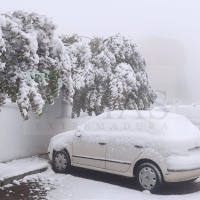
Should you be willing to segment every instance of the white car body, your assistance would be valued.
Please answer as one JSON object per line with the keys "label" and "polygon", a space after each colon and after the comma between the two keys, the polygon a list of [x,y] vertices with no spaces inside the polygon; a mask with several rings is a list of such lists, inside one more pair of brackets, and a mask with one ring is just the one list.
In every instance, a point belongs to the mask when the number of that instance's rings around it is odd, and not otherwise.
{"label": "white car body", "polygon": [[[134,177],[136,168],[144,161],[148,161],[155,164],[160,170],[163,176],[164,181],[169,182],[177,182],[189,180],[196,178],[200,176],[200,131],[183,116],[169,113],[164,116],[160,112],[138,111],[113,111],[108,113],[104,113],[96,117],[74,130],[59,134],[52,138],[48,150],[49,157],[52,161],[54,152],[61,150],[66,149],[70,157],[72,167],[73,166],[95,170],[130,177]],[[142,128],[138,128],[138,124],[142,122]]]}

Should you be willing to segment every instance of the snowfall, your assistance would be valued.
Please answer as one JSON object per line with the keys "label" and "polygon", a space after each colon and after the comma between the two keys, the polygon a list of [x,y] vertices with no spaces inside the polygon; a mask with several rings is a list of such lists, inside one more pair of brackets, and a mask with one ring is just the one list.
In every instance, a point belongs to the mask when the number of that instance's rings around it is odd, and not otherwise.
{"label": "snowfall", "polygon": [[[92,179],[78,177],[70,174],[57,174],[51,169],[51,165],[47,161],[36,158],[26,158],[24,159],[20,159],[13,162],[6,164],[8,165],[21,166],[23,162],[27,167],[35,165],[39,166],[44,164],[48,165],[48,170],[44,172],[38,174],[32,175],[27,176],[22,179],[18,181],[16,180],[11,184],[6,185],[0,188],[1,191],[8,187],[11,193],[14,185],[19,185],[28,181],[31,182],[31,181],[38,182],[40,186],[33,190],[42,191],[47,191],[46,195],[41,199],[50,199],[48,200],[58,199],[62,200],[67,199],[100,199],[104,200],[108,199],[119,200],[138,199],[147,200],[158,200],[156,199],[163,200],[179,200],[179,199],[183,200],[200,199],[200,186],[197,191],[191,191],[191,193],[183,195],[156,195],[152,194],[148,191],[141,192],[135,189],[120,186],[116,185],[122,180],[120,176],[115,179],[115,184],[106,183],[101,179],[100,181],[90,180]],[[200,178],[187,187],[193,188],[192,187],[196,188],[197,185],[200,185]],[[32,199],[40,199],[37,195]],[[33,189],[30,189],[30,195],[32,192]],[[130,179],[126,178],[130,184]],[[1,166],[1,170],[4,168]],[[87,173],[87,171],[83,173]],[[133,183],[134,186],[134,180]]]}

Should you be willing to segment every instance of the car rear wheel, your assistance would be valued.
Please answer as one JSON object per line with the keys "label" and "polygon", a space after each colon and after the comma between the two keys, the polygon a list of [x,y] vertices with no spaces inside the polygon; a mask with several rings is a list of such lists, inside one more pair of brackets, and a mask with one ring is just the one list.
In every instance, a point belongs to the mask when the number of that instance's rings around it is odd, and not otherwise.
{"label": "car rear wheel", "polygon": [[58,151],[54,153],[53,160],[53,168],[55,172],[62,173],[69,173],[69,172],[71,165],[70,158],[67,152],[65,151]]}
{"label": "car rear wheel", "polygon": [[145,190],[149,190],[152,193],[156,193],[162,185],[164,181],[163,180],[162,175],[158,167],[151,163],[142,163],[138,168],[136,174],[136,180],[139,187],[141,191]]}

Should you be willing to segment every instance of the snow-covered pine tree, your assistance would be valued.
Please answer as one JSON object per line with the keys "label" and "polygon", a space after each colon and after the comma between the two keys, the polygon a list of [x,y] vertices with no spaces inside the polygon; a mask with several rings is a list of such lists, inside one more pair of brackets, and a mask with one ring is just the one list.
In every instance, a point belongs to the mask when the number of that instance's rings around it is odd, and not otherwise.
{"label": "snow-covered pine tree", "polygon": [[[5,18],[1,16],[0,17],[0,58],[4,55],[6,50],[5,47],[4,39],[2,37],[2,27],[5,26]],[[0,87],[1,89],[1,84],[3,83],[5,78],[4,77],[1,73],[3,72],[5,67],[5,63],[0,59]],[[5,105],[5,101],[7,97],[7,93],[6,95],[0,88],[0,108],[4,103]]]}
{"label": "snow-covered pine tree", "polygon": [[91,116],[93,111],[97,115],[103,112],[107,106],[110,110],[139,109],[148,109],[151,104],[153,103],[156,98],[156,94],[149,84],[147,72],[145,68],[146,64],[145,60],[138,50],[138,46],[129,39],[119,34],[118,34],[105,40],[95,37],[88,43],[83,41],[78,35],[68,36],[60,36],[66,47],[66,52],[70,57],[73,66],[72,69],[72,76],[74,83],[74,88],[75,90],[72,113],[72,117],[79,116],[81,111],[81,110],[86,111]]}
{"label": "snow-covered pine tree", "polygon": [[66,48],[66,52],[69,56],[71,61],[72,67],[72,77],[74,84],[74,89],[75,91],[73,99],[72,117],[79,116],[81,111],[81,110],[89,112],[92,112],[90,111],[94,106],[87,100],[92,101],[93,98],[90,96],[94,96],[94,92],[91,88],[92,85],[94,85],[94,71],[93,66],[90,61],[92,56],[92,53],[89,45],[88,42],[83,41],[82,38],[77,35],[67,36],[62,35],[61,38]]}
{"label": "snow-covered pine tree", "polygon": [[102,43],[104,39],[100,37],[95,37],[93,38],[92,38],[90,42],[89,43],[89,44],[91,51],[93,54],[96,53],[99,48],[99,47]]}
{"label": "snow-covered pine tree", "polygon": [[96,75],[95,76],[96,89],[98,92],[98,88],[100,85],[103,89],[103,93],[100,99],[106,99],[106,101],[99,100],[101,107],[100,114],[104,109],[105,107],[109,107],[110,110],[139,109],[148,109],[151,104],[153,103],[157,96],[154,90],[150,86],[146,69],[146,63],[144,57],[140,54],[138,46],[129,39],[120,34],[118,34],[103,41],[99,47],[94,54],[92,61],[94,65]]}
{"label": "snow-covered pine tree", "polygon": [[72,102],[73,92],[73,88],[71,76],[71,69],[70,60],[65,52],[64,46],[62,42],[54,33],[56,26],[51,20],[45,16],[35,13],[31,13],[22,11],[18,11],[10,14],[2,14],[0,19],[0,65],[2,66],[0,72],[0,106],[4,104],[7,96],[11,98],[12,102],[17,102],[21,113],[24,119],[28,119],[28,110],[31,108],[35,114],[40,115],[45,104],[53,104],[55,98],[57,98],[62,87],[65,88],[64,98]]}

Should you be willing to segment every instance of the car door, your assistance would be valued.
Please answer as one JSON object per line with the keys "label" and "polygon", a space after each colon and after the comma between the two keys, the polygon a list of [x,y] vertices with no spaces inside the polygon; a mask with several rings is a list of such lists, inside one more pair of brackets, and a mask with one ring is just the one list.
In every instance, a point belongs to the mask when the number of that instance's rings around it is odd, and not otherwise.
{"label": "car door", "polygon": [[93,141],[93,142],[82,139],[82,136],[78,137],[76,137],[74,138],[73,147],[73,152],[72,157],[74,165],[75,164],[93,167],[97,168],[101,168],[105,169],[105,162],[106,148],[106,144],[102,142],[97,142]]}
{"label": "car door", "polygon": [[107,144],[106,159],[106,169],[116,171],[122,172],[126,172],[130,167],[131,165],[141,153],[141,147],[137,146],[130,146],[120,145],[113,143],[109,143],[111,144]]}

